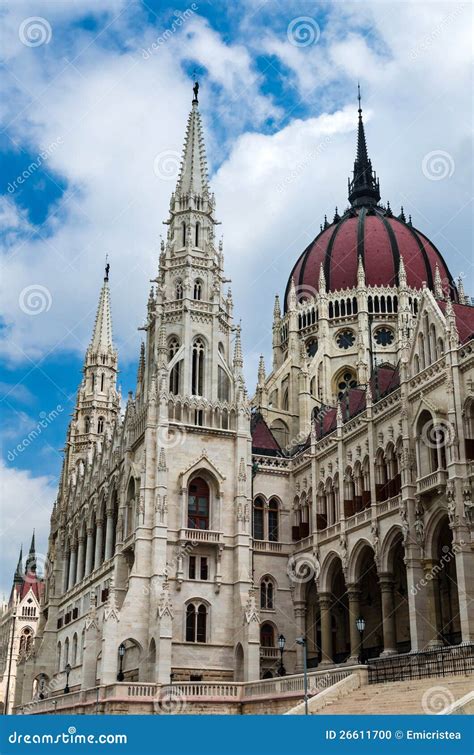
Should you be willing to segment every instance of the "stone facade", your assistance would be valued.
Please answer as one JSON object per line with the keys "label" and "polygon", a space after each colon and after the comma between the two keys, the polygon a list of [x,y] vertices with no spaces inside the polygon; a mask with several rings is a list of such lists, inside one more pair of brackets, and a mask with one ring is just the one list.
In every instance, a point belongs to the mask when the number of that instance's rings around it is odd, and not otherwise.
{"label": "stone facade", "polygon": [[[222,244],[215,244],[215,202],[208,183],[198,103],[195,96],[187,127],[181,172],[171,200],[166,241],[162,242],[157,276],[149,297],[135,393],[129,395],[123,417],[116,388],[117,354],[113,346],[107,269],[67,444],[60,487],[51,518],[48,576],[34,651],[21,667],[16,703],[29,703],[40,678],[53,695],[67,683],[73,691],[124,680],[137,682],[254,680],[281,672],[278,635],[286,637],[283,661],[287,673],[303,669],[303,647],[296,638],[306,637],[309,666],[358,661],[361,650],[356,618],[365,618],[362,653],[370,657],[474,639],[471,536],[474,429],[474,313],[461,289],[445,292],[435,273],[434,286],[412,286],[401,254],[395,280],[369,285],[362,255],[357,258],[356,286],[333,291],[322,264],[313,290],[301,292],[291,276],[283,314],[277,299],[274,311],[272,372],[267,376],[261,359],[255,398],[250,402],[244,382],[240,327],[233,324],[231,290],[226,293]],[[378,183],[366,194],[354,178],[352,209],[391,218],[390,210],[379,205]]]}

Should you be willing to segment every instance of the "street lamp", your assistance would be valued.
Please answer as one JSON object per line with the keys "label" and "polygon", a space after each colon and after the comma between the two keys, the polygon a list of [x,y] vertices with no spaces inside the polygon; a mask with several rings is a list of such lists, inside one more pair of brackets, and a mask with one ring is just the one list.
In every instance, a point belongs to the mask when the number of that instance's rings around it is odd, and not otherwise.
{"label": "street lamp", "polygon": [[121,682],[124,680],[123,665],[123,659],[125,654],[125,650],[126,650],[125,646],[122,642],[118,649],[120,661],[120,665],[118,674],[117,675],[117,681]]}
{"label": "street lamp", "polygon": [[64,689],[64,694],[68,694],[70,692],[69,683],[69,677],[71,670],[71,666],[68,662],[65,667],[66,677],[66,685]]}
{"label": "street lamp", "polygon": [[286,642],[286,639],[283,634],[280,634],[278,638],[278,645],[280,652],[280,665],[278,671],[278,676],[286,676],[286,670],[283,664],[283,655]]}
{"label": "street lamp", "polygon": [[296,639],[297,644],[303,647],[303,655],[304,677],[304,695],[305,711],[305,715],[308,715],[308,690],[307,667],[307,643],[305,637],[301,637]]}
{"label": "street lamp", "polygon": [[358,616],[360,617],[356,620],[356,626],[359,632],[360,636],[359,660],[359,664],[363,664],[364,660],[363,641],[363,637],[366,624],[365,620],[362,616]]}

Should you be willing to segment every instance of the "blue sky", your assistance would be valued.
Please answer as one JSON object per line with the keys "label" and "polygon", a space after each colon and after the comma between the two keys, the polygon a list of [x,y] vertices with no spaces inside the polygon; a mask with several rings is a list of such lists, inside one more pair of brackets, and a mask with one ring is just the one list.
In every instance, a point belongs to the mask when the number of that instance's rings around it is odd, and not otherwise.
{"label": "blue sky", "polygon": [[[238,319],[242,320],[246,378],[253,392],[259,353],[271,361],[271,320],[274,294],[283,292],[294,260],[318,231],[324,215],[345,207],[347,178],[354,158],[357,80],[361,83],[369,150],[381,183],[382,199],[397,209],[401,204],[443,253],[454,276],[463,274],[466,290],[474,293],[472,263],[472,195],[470,29],[472,9],[464,3],[308,2],[166,2],[22,0],[2,5],[3,41],[0,151],[3,165],[0,204],[2,310],[0,323],[2,432],[1,587],[8,592],[20,542],[28,543],[34,526],[38,532],[38,550],[44,554],[64,439],[93,322],[106,253],[110,260],[114,336],[119,350],[121,394],[133,388],[150,277],[156,275],[159,241],[174,179],[155,174],[156,161],[167,154],[175,165],[182,146],[194,71],[201,82],[200,98],[211,178]],[[21,451],[15,450],[42,419],[45,426]]]}

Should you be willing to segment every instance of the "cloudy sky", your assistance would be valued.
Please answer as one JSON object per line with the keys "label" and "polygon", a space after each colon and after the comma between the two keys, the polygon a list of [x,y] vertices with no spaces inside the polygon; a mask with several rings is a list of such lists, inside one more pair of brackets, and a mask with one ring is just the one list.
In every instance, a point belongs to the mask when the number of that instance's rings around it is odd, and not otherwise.
{"label": "cloudy sky", "polygon": [[[272,307],[275,293],[282,293],[295,258],[317,233],[324,216],[345,209],[347,181],[355,151],[357,81],[361,84],[369,152],[380,179],[382,198],[396,210],[401,206],[442,251],[454,276],[463,275],[467,292],[474,293],[472,261],[471,43],[472,7],[466,2],[293,2],[289,0],[256,0],[176,2],[109,0],[3,0],[0,5],[3,26],[0,117],[3,167],[0,203],[1,256],[1,319],[2,483],[0,588],[8,593],[20,543],[28,544],[35,526],[40,554],[44,553],[67,423],[72,410],[83,357],[90,336],[106,253],[110,261],[114,335],[119,350],[122,393],[133,388],[149,282],[156,274],[159,243],[179,160],[195,74],[201,83],[200,106],[204,122],[211,178],[237,314],[242,323],[248,386],[253,392],[259,353],[270,363]],[[35,430],[34,442],[22,442]]]}

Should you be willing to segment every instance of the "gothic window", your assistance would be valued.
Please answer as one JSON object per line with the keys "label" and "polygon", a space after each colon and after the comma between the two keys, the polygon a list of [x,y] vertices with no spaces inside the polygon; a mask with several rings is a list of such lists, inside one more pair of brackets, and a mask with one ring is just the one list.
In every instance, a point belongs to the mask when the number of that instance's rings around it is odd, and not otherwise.
{"label": "gothic window", "polygon": [[101,378],[100,391],[103,392],[104,390],[104,382],[105,378],[104,373],[101,374]]}
{"label": "gothic window", "polygon": [[198,279],[198,280],[195,281],[194,285],[194,289],[193,298],[196,300],[201,300],[202,296],[202,281]]}
{"label": "gothic window", "polygon": [[91,390],[94,391],[95,385],[95,375],[93,372],[91,375]]}
{"label": "gothic window", "polygon": [[56,664],[57,662],[57,671],[61,671],[61,663],[62,653],[61,642],[58,642],[57,647]]}
{"label": "gothic window", "polygon": [[[171,369],[169,379],[169,387],[170,393],[177,395],[180,393],[181,373],[181,366],[182,362],[181,360],[175,363]],[[177,338],[174,337],[170,339],[168,346],[168,360],[171,361],[179,350],[180,346]]]}
{"label": "gothic window", "polygon": [[253,509],[253,538],[256,540],[264,540],[264,504],[262,498],[256,498],[254,502]]}
{"label": "gothic window", "polygon": [[313,338],[313,339],[308,340],[306,343],[306,347],[307,355],[311,358],[316,354],[318,346],[318,344],[317,340]]}
{"label": "gothic window", "polygon": [[357,387],[357,381],[355,375],[353,371],[349,369],[341,373],[337,381],[337,395],[339,400],[341,400],[349,389]]}
{"label": "gothic window", "polygon": [[221,401],[229,401],[229,380],[227,375],[224,369],[220,366],[218,366],[218,399]]}
{"label": "gothic window", "polygon": [[374,337],[377,344],[381,346],[387,346],[392,344],[394,340],[394,333],[392,329],[386,328],[379,328],[375,333]]}
{"label": "gothic window", "polygon": [[85,433],[89,433],[90,431],[90,417],[86,415],[84,423],[85,429]]}
{"label": "gothic window", "polygon": [[192,384],[191,391],[193,395],[203,395],[204,371],[204,341],[200,338],[196,338],[193,345],[192,352]]}
{"label": "gothic window", "polygon": [[274,636],[274,630],[272,625],[268,623],[264,623],[261,628],[260,633],[260,643],[262,647],[275,647]]}
{"label": "gothic window", "polygon": [[176,282],[175,292],[175,296],[176,300],[182,300],[183,298],[183,285],[181,279]]}
{"label": "gothic window", "polygon": [[196,579],[196,556],[190,556],[189,558],[189,562],[188,577],[191,581]]}
{"label": "gothic window", "polygon": [[71,664],[74,667],[77,663],[77,658],[78,638],[76,632],[73,637],[72,645]]}
{"label": "gothic window", "polygon": [[273,542],[277,542],[279,538],[279,524],[278,501],[275,499],[271,499],[269,503],[268,514],[268,540]]}
{"label": "gothic window", "polygon": [[97,428],[97,432],[100,434],[103,433],[104,429],[104,417],[99,417],[98,420]]}
{"label": "gothic window", "polygon": [[186,614],[186,642],[205,643],[207,638],[207,609],[206,605],[202,603],[200,604],[191,603],[187,605]]}
{"label": "gothic window", "polygon": [[199,247],[200,239],[200,223],[198,222],[196,222],[195,231],[195,246],[198,247]]}
{"label": "gothic window", "polygon": [[201,579],[199,580],[205,581],[209,579],[209,572],[208,557],[204,556],[199,557],[197,556],[190,556],[189,559],[188,578],[191,580]]}
{"label": "gothic window", "polygon": [[283,391],[282,398],[282,410],[287,411],[289,410],[289,394],[288,387],[285,387]]}
{"label": "gothic window", "polygon": [[270,428],[272,433],[282,449],[284,449],[288,446],[289,438],[289,430],[287,424],[283,420],[277,419],[272,424]]}
{"label": "gothic window", "polygon": [[64,668],[68,665],[69,661],[69,638],[66,638],[64,646],[64,655],[63,664]]}
{"label": "gothic window", "polygon": [[186,244],[186,224],[183,220],[182,225],[182,246],[185,246]]}
{"label": "gothic window", "polygon": [[19,649],[20,657],[27,658],[31,650],[32,645],[33,635],[31,628],[25,627],[22,632],[20,638],[20,645]]}
{"label": "gothic window", "polygon": [[188,528],[197,529],[205,530],[209,529],[210,492],[209,487],[204,479],[197,477],[192,480],[189,486],[188,495]]}
{"label": "gothic window", "polygon": [[264,577],[260,584],[260,605],[261,609],[268,610],[274,610],[274,585],[272,580],[268,577]]}
{"label": "gothic window", "polygon": [[340,331],[336,337],[336,341],[339,348],[343,349],[347,349],[352,347],[355,342],[355,338],[354,333],[350,330],[344,330]]}

